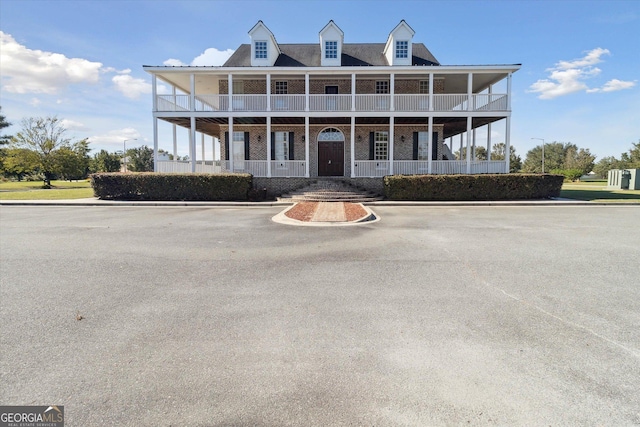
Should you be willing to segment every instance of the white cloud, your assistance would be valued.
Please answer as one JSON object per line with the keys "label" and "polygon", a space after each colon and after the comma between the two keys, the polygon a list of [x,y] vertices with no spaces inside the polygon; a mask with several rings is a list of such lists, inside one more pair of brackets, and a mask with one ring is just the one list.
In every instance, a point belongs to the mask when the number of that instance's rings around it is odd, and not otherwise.
{"label": "white cloud", "polygon": [[579,68],[583,68],[591,66],[602,62],[601,56],[606,55],[610,55],[610,50],[601,48],[597,48],[590,51],[582,58],[571,61],[560,61],[556,64],[556,68],[568,70],[569,69]]}
{"label": "white cloud", "polygon": [[197,57],[192,61],[191,65],[196,66],[220,66],[224,64],[227,60],[235,51],[231,49],[224,50],[226,51],[221,51],[215,48],[207,48],[202,54]]}
{"label": "white cloud", "polygon": [[82,123],[75,121],[67,119],[63,119],[61,122],[61,126],[69,130],[76,131],[87,130],[86,126]]}
{"label": "white cloud", "polygon": [[122,128],[124,129],[112,130],[105,134],[92,136],[88,138],[90,143],[102,146],[108,146],[121,149],[123,148],[125,140],[133,140],[131,141],[127,141],[127,146],[133,147],[137,143],[141,145],[140,141],[142,141],[140,132],[133,128]]}
{"label": "white cloud", "polygon": [[122,93],[125,96],[131,99],[137,99],[142,94],[149,94],[152,90],[151,84],[140,78],[135,78],[128,74],[113,76],[112,80],[116,89]]}
{"label": "white cloud", "polygon": [[171,58],[163,62],[164,65],[169,66],[220,66],[224,64],[235,51],[231,49],[224,50],[222,51],[215,48],[208,48],[201,54],[192,60],[190,64],[185,63],[178,59]]}
{"label": "white cloud", "polygon": [[34,93],[55,94],[70,84],[85,83],[98,83],[102,63],[89,61],[81,58],[68,58],[63,54],[30,49],[20,44],[10,35],[0,31],[0,72],[2,76],[2,89],[12,93]]}
{"label": "white cloud", "polygon": [[34,107],[37,107],[43,102],[39,99],[34,97],[34,98],[31,99],[30,104],[31,105]]}
{"label": "white cloud", "polygon": [[621,90],[628,89],[636,85],[636,81],[622,81],[617,79],[613,79],[605,83],[601,88],[588,89],[590,90],[586,91],[590,93],[597,92],[612,92]]}
{"label": "white cloud", "polygon": [[188,65],[177,59],[175,59],[171,58],[163,62],[164,65],[169,66],[184,66]]}
{"label": "white cloud", "polygon": [[547,79],[542,79],[537,81],[530,86],[528,92],[534,93],[538,93],[540,99],[551,99],[569,94],[583,91],[588,93],[601,92],[610,92],[618,90],[627,89],[634,86],[635,82],[622,81],[617,79],[610,80],[605,85],[600,88],[589,88],[585,81],[600,74],[602,70],[594,65],[603,61],[601,56],[610,55],[609,49],[597,48],[586,53],[584,57],[570,61],[566,61],[562,60],[556,63],[554,67],[547,69],[550,73]]}

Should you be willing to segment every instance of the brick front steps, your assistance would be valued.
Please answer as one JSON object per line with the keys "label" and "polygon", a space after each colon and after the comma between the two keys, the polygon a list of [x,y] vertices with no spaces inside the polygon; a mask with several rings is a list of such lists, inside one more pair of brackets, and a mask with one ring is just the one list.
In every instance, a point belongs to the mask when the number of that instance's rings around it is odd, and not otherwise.
{"label": "brick front steps", "polygon": [[341,181],[321,179],[303,188],[292,192],[279,197],[277,201],[298,202],[304,201],[345,202],[368,202],[382,200],[380,196],[371,192],[359,189]]}

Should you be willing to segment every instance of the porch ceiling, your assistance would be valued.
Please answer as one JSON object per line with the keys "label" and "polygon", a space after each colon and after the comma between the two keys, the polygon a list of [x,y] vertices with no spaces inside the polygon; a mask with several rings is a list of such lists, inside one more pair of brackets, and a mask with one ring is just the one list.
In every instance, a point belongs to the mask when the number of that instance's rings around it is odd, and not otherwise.
{"label": "porch ceiling", "polygon": [[[443,125],[444,131],[444,139],[466,132],[467,124],[466,118],[448,117],[434,117],[433,125]],[[196,131],[211,136],[220,137],[220,125],[228,125],[228,118],[198,117],[196,121]],[[349,117],[314,117],[309,120],[311,125],[349,125],[351,122]],[[357,125],[389,125],[389,117],[359,117],[355,119]],[[235,117],[233,125],[261,125],[266,126],[266,117]],[[298,117],[273,117],[271,125],[304,125],[304,118]],[[395,120],[395,125],[426,125],[427,121],[424,117],[402,117]],[[472,119],[472,129],[480,127],[500,120],[505,117],[477,117]],[[160,119],[186,129],[190,127],[190,117],[169,117]]]}
{"label": "porch ceiling", "polygon": [[[466,132],[467,128],[467,122],[466,118],[450,118],[436,117],[434,120],[434,124],[444,125],[444,138],[447,138]],[[505,118],[503,117],[477,117],[472,119],[472,129],[478,128]]]}

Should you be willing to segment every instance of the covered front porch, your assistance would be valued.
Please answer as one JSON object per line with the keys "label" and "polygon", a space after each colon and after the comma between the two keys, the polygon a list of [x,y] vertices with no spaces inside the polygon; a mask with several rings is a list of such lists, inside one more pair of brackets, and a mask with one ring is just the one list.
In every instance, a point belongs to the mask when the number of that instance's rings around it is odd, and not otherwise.
{"label": "covered front porch", "polygon": [[[196,118],[178,118],[162,120],[174,127],[173,154],[172,160],[157,160],[155,170],[164,173],[221,173],[230,172],[249,173],[256,177],[272,178],[279,177],[288,178],[334,176],[350,178],[382,177],[388,175],[509,173],[508,159],[491,159],[492,138],[507,136],[508,119],[503,117],[477,117],[383,118],[341,118],[325,119],[285,118],[235,118],[231,127],[229,119]],[[286,129],[291,138],[286,156],[275,152],[274,130]],[[181,159],[177,151],[178,145],[176,127],[188,130],[189,159]],[[369,140],[373,130],[383,130],[386,138],[382,149]],[[337,144],[337,152],[328,157],[323,151],[323,137]],[[478,159],[475,154],[476,146],[486,146],[487,159]],[[322,165],[328,160],[336,165],[330,174]],[[235,134],[241,134],[242,141],[229,142],[226,138]],[[416,136],[422,133],[424,146],[418,147]],[[205,151],[205,137],[212,140]],[[201,141],[201,150],[197,149],[197,141]],[[186,124],[193,125],[186,129]]]}

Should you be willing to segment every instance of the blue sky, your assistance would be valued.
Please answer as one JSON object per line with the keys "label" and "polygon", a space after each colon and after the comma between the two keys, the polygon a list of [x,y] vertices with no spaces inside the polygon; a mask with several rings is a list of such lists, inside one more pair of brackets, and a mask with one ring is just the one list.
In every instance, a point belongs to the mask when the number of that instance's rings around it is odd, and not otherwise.
{"label": "blue sky", "polygon": [[248,31],[261,19],[281,43],[318,43],[318,33],[331,18],[345,32],[345,42],[385,42],[390,31],[404,18],[416,32],[414,42],[423,42],[443,65],[523,64],[514,75],[513,86],[511,141],[523,159],[527,151],[541,142],[532,138],[574,143],[600,157],[613,155],[617,157],[640,138],[640,1],[455,1],[251,1],[89,0],[71,1],[1,0],[0,5],[0,65],[2,114],[14,125],[5,131],[10,134],[19,131],[19,122],[24,117],[58,115],[75,138],[90,137],[93,149],[120,150],[124,139],[138,138],[129,145],[152,144],[150,76],[142,70],[142,65],[185,64],[220,65],[238,45],[249,42]]}

